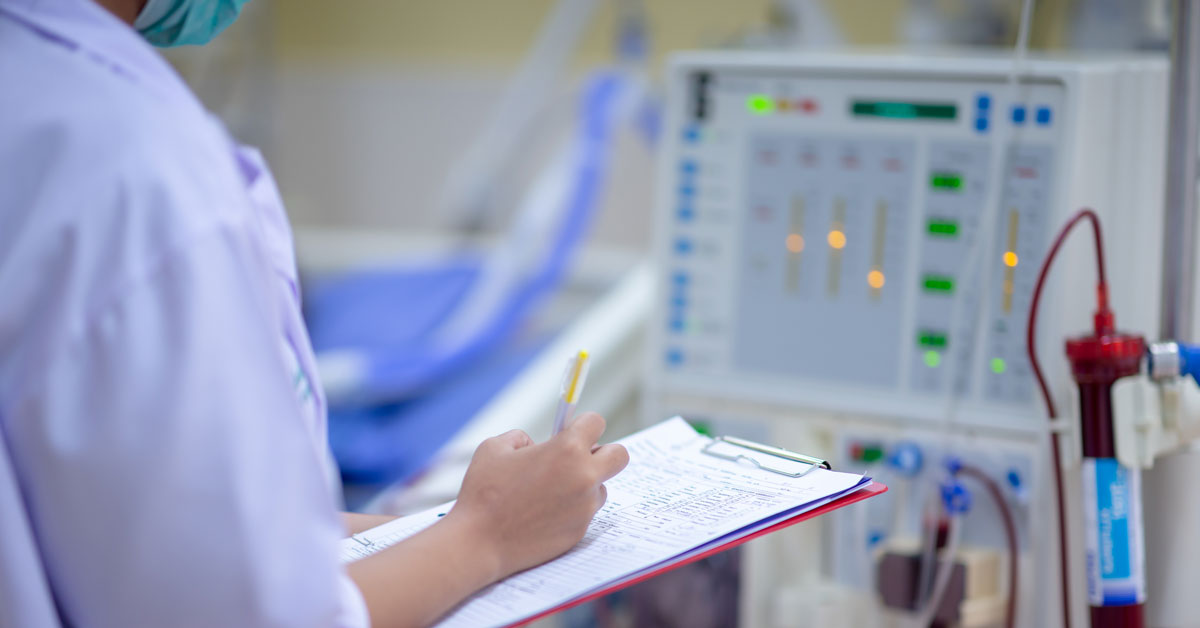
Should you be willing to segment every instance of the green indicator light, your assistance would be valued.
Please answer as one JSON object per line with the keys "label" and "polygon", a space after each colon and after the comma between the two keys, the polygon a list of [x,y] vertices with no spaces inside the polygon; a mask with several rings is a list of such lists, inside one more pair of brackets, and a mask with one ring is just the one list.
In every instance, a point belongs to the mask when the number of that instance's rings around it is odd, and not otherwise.
{"label": "green indicator light", "polygon": [[851,105],[851,113],[857,116],[880,117],[898,119],[929,119],[954,121],[957,116],[957,106],[953,104],[884,101],[853,101]]}
{"label": "green indicator light", "polygon": [[933,350],[929,350],[924,353],[924,362],[928,368],[935,368],[939,366],[941,361],[941,356],[939,352]]}
{"label": "green indicator light", "polygon": [[954,292],[954,279],[946,276],[932,275],[926,275],[923,280],[923,285],[926,291],[948,294]]}
{"label": "green indicator light", "polygon": [[958,223],[954,221],[944,220],[935,220],[928,221],[928,231],[930,235],[941,237],[953,237],[957,235],[958,231]]}
{"label": "green indicator light", "polygon": [[943,349],[947,346],[948,340],[945,334],[930,332],[924,332],[918,335],[918,344],[923,347],[932,348]]}
{"label": "green indicator light", "polygon": [[884,453],[882,447],[876,446],[867,446],[862,451],[860,457],[860,462],[870,463],[878,461],[884,457]]}
{"label": "green indicator light", "polygon": [[962,176],[956,173],[933,173],[931,176],[931,186],[936,189],[949,190],[956,190],[961,189],[963,182]]}
{"label": "green indicator light", "polygon": [[912,118],[916,117],[916,108],[910,103],[887,102],[857,101],[852,104],[852,114],[860,116],[871,116],[897,118]]}
{"label": "green indicator light", "polygon": [[1004,359],[1000,358],[993,358],[990,363],[991,369],[993,373],[998,374],[1003,374],[1006,370],[1006,363]]}
{"label": "green indicator light", "polygon": [[775,106],[773,100],[765,95],[758,94],[747,97],[747,109],[752,113],[761,115],[768,114],[774,111]]}

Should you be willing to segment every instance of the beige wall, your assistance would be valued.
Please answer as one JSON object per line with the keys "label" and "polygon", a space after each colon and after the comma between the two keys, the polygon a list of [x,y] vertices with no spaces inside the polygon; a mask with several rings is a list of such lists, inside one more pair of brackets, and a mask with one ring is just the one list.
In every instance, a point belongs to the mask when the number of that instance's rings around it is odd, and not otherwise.
{"label": "beige wall", "polygon": [[[318,58],[324,62],[341,60],[355,63],[430,62],[511,65],[524,53],[542,20],[557,0],[274,0],[275,40],[284,59]],[[750,30],[763,28],[769,21],[771,0],[643,0],[652,22],[654,45],[657,54],[676,49],[718,46]],[[899,26],[910,0],[809,0],[822,6],[833,18],[850,45],[888,45],[896,43]],[[1038,0],[1032,40],[1036,47],[1057,47],[1062,45],[1062,34],[1073,0]],[[618,0],[603,0],[579,54],[579,61],[588,65],[610,58],[610,44]],[[947,16],[961,14],[970,0],[935,0],[935,6]],[[1009,12],[1014,22],[1021,2],[1012,0]]]}
{"label": "beige wall", "polygon": [[[337,0],[281,0],[275,8],[277,48],[284,59],[320,58],[324,62],[339,60],[354,62],[438,62],[513,65],[525,51],[555,0]],[[716,45],[750,29],[763,26],[767,20],[769,0],[645,0],[652,24],[655,51]],[[601,5],[579,53],[580,61],[589,64],[610,58],[617,2],[606,1]]]}

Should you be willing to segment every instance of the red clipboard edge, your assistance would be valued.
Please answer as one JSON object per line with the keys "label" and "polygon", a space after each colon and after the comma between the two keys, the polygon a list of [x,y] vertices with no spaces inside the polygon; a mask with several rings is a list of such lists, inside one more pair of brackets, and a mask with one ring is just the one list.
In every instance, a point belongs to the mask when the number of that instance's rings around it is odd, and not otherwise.
{"label": "red clipboard edge", "polygon": [[824,505],[779,522],[766,528],[695,555],[604,589],[594,592],[510,625],[509,628],[517,628],[562,611],[616,592],[680,567],[741,545],[751,540],[817,517],[847,506],[887,492],[889,487],[874,480],[871,484]]}

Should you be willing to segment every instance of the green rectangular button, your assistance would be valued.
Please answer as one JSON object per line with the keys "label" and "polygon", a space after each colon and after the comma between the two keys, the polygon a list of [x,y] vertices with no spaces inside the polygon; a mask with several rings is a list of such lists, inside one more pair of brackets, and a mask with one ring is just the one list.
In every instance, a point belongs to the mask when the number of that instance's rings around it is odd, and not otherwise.
{"label": "green rectangular button", "polygon": [[958,222],[950,220],[932,219],[928,223],[928,231],[930,235],[941,237],[953,237],[957,235],[958,229]]}
{"label": "green rectangular button", "polygon": [[952,277],[937,275],[925,275],[923,279],[923,284],[926,291],[948,294],[954,292],[954,280]]}
{"label": "green rectangular button", "polygon": [[947,346],[948,340],[945,334],[934,332],[921,332],[918,336],[918,344],[923,347],[943,349]]}
{"label": "green rectangular button", "polygon": [[963,182],[963,178],[960,174],[951,172],[936,172],[931,174],[931,186],[936,189],[947,190],[957,190],[962,188]]}

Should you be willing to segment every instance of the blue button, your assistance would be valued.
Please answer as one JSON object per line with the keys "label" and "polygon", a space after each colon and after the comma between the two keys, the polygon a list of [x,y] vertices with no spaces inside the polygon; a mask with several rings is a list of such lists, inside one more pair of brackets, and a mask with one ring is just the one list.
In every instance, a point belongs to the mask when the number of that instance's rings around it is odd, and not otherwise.
{"label": "blue button", "polygon": [[975,129],[980,132],[986,132],[988,128],[988,122],[987,118],[981,117],[976,119],[975,124]]}
{"label": "blue button", "polygon": [[1051,108],[1044,106],[1037,108],[1036,116],[1036,120],[1038,124],[1043,126],[1050,125],[1052,117]]}
{"label": "blue button", "polygon": [[912,477],[918,474],[923,466],[923,451],[917,443],[906,441],[896,444],[893,448],[887,460],[888,464],[902,475]]}
{"label": "blue button", "polygon": [[695,189],[692,185],[684,185],[680,186],[679,191],[679,195],[690,198],[695,195]]}
{"label": "blue button", "polygon": [[685,308],[687,303],[685,298],[681,296],[675,296],[672,300],[672,305],[677,308]]}
{"label": "blue button", "polygon": [[689,240],[681,238],[681,239],[676,240],[675,245],[676,252],[680,254],[685,254],[689,253],[692,249],[692,244]]}
{"label": "blue button", "polygon": [[677,213],[678,219],[683,222],[689,222],[693,219],[695,214],[694,210],[689,207],[681,207]]}
{"label": "blue button", "polygon": [[1023,106],[1013,106],[1011,113],[1012,122],[1019,125],[1024,123],[1026,119],[1026,108]]}
{"label": "blue button", "polygon": [[684,356],[682,351],[673,347],[666,352],[666,361],[672,365],[680,365],[684,360]]}
{"label": "blue button", "polygon": [[990,108],[991,99],[989,95],[985,94],[981,94],[977,96],[977,108],[981,110],[986,110]]}
{"label": "blue button", "polygon": [[1006,479],[1011,487],[1014,489],[1020,489],[1022,484],[1022,479],[1020,473],[1015,469],[1010,469],[1006,475]]}
{"label": "blue button", "polygon": [[695,174],[698,170],[698,166],[696,162],[691,160],[685,160],[681,162],[681,171],[687,174]]}
{"label": "blue button", "polygon": [[696,143],[700,141],[701,136],[699,127],[695,125],[689,125],[683,129],[683,140],[689,143]]}
{"label": "blue button", "polygon": [[682,272],[676,272],[673,277],[674,283],[678,286],[686,286],[689,282],[689,277],[686,273]]}
{"label": "blue button", "polygon": [[674,318],[670,321],[669,325],[672,330],[676,332],[680,332],[684,331],[685,325],[683,318]]}

